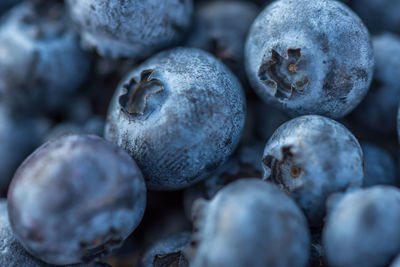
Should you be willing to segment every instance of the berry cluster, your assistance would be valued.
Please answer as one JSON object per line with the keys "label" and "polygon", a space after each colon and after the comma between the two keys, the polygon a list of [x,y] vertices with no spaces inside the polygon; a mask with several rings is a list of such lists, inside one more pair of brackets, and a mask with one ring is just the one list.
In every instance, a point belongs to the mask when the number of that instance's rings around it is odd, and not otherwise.
{"label": "berry cluster", "polygon": [[395,267],[400,266],[400,186],[397,160],[400,137],[400,19],[400,0],[48,0],[0,0],[0,266],[150,267]]}

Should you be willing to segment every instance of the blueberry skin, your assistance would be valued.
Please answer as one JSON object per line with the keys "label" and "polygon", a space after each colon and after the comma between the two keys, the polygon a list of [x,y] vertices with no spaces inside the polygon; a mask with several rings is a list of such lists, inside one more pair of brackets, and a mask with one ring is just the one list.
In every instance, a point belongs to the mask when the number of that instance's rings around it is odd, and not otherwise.
{"label": "blueberry skin", "polygon": [[17,171],[12,181],[8,194],[8,210],[11,226],[17,238],[29,253],[48,263],[55,264],[68,264],[84,262],[89,262],[103,256],[122,243],[125,238],[134,230],[139,223],[144,213],[146,198],[146,188],[141,172],[129,155],[119,148],[99,137],[87,135],[70,135],[47,143],[43,145],[24,161]]}
{"label": "blueberry skin", "polygon": [[250,29],[245,50],[245,57],[247,74],[253,88],[262,100],[278,107],[293,116],[312,114],[318,114],[333,118],[339,118],[344,116],[354,109],[361,101],[367,92],[372,78],[374,61],[372,48],[368,31],[357,16],[350,9],[340,2],[329,0],[280,0],[272,3],[265,8],[257,18]]}
{"label": "blueberry skin", "polygon": [[400,99],[400,86],[397,79],[400,75],[400,37],[391,33],[386,33],[373,38],[373,43],[375,59],[375,66],[373,82],[371,88],[366,97],[360,105],[355,111],[355,118],[364,125],[375,132],[383,134],[395,134],[396,130],[396,122],[397,110]]}
{"label": "blueberry skin", "polygon": [[333,120],[317,115],[307,115],[290,120],[278,128],[266,144],[262,161],[264,168],[264,179],[280,185],[281,189],[293,198],[304,212],[311,226],[318,227],[322,225],[322,221],[325,214],[325,202],[331,193],[342,191],[352,187],[358,187],[362,185],[364,173],[363,154],[357,139],[341,124]]}
{"label": "blueberry skin", "polygon": [[367,267],[382,266],[386,266],[391,260],[400,250],[400,230],[397,225],[400,220],[400,208],[398,204],[400,201],[400,192],[397,188],[389,186],[375,186],[368,188],[355,191],[345,195],[335,206],[328,216],[323,232],[323,241],[329,266],[337,267],[344,266],[363,266]]}
{"label": "blueberry skin", "polygon": [[[2,240],[0,247],[0,251],[1,255],[0,260],[0,266],[19,267],[19,266],[30,267],[53,267],[57,265],[47,264],[38,259],[33,257],[26,251],[15,237],[12,231],[9,221],[7,210],[7,203],[5,199],[0,199],[0,240]],[[88,264],[84,264],[64,265],[70,267],[106,267],[110,265],[102,263],[90,263]]]}
{"label": "blueberry skin", "polygon": [[392,157],[384,150],[376,146],[365,142],[361,142],[361,147],[363,151],[365,166],[365,173],[363,181],[363,186],[368,187],[376,185],[390,185],[395,186],[399,184],[396,172],[396,166],[394,161]]}
{"label": "blueberry skin", "polygon": [[247,34],[250,27],[259,12],[258,7],[247,1],[220,1],[207,2],[200,4],[195,8],[194,21],[194,25],[187,41],[186,46],[199,48],[210,52],[228,66],[241,80],[245,80],[244,59],[244,47]]}
{"label": "blueberry skin", "polygon": [[117,144],[133,157],[143,172],[147,185],[150,189],[163,190],[171,190],[183,188],[195,183],[208,176],[219,166],[224,163],[238,145],[244,125],[245,117],[245,99],[243,90],[237,79],[222,63],[206,52],[192,48],[178,48],[160,53],[134,69],[123,81],[117,89],[111,102],[104,134],[105,138]]}
{"label": "blueberry skin", "polygon": [[182,232],[161,240],[157,242],[150,248],[146,251],[143,257],[142,262],[142,267],[162,267],[168,266],[187,267],[189,266],[187,260],[183,254],[183,250],[188,244],[191,238],[191,234],[186,232]]}
{"label": "blueberry skin", "polygon": [[154,51],[176,42],[190,25],[193,8],[192,0],[145,0],[141,1],[133,0],[122,1],[116,0],[101,1],[93,0],[66,0],[70,15],[77,26],[81,34],[83,47],[87,49],[96,49],[99,54],[103,56],[115,58],[120,57],[144,58],[152,54]]}
{"label": "blueberry skin", "polygon": [[212,201],[197,200],[193,209],[194,232],[190,247],[185,250],[185,254],[189,260],[191,266],[195,267],[202,266],[225,266],[238,267],[251,266],[255,267],[274,266],[281,267],[288,266],[292,267],[305,266],[308,260],[310,247],[310,235],[305,217],[295,203],[275,186],[257,179],[244,179],[230,184],[218,192]]}
{"label": "blueberry skin", "polygon": [[396,33],[400,33],[400,2],[397,0],[353,0],[352,6],[355,11],[361,18],[372,33],[378,33],[382,32],[389,31]]}
{"label": "blueberry skin", "polygon": [[5,103],[19,112],[24,111],[29,113],[56,108],[64,103],[67,96],[76,91],[85,79],[90,68],[90,57],[80,50],[77,36],[68,26],[68,20],[62,5],[54,1],[48,1],[41,3],[26,1],[9,11],[0,22],[0,96],[5,99]]}

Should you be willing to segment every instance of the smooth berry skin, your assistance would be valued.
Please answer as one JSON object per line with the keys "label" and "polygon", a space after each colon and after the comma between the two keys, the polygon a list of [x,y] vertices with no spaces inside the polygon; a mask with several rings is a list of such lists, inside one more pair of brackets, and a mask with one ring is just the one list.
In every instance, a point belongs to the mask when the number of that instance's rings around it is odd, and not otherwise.
{"label": "smooth berry skin", "polygon": [[352,0],[352,7],[354,11],[358,14],[371,32],[375,34],[389,31],[395,33],[400,34],[400,2],[396,0]]}
{"label": "smooth berry skin", "polygon": [[[9,221],[7,209],[7,201],[4,199],[0,199],[0,240],[3,240],[0,244],[1,257],[0,258],[0,266],[7,266],[14,267],[12,266],[37,267],[39,266],[44,267],[54,267],[57,265],[48,264],[32,256],[26,251],[15,237],[12,231]],[[91,263],[89,264],[81,264],[67,265],[64,267],[106,267],[110,265],[99,263]]]}
{"label": "smooth berry skin", "polygon": [[239,143],[245,120],[245,99],[242,87],[235,76],[223,64],[206,52],[192,48],[178,48],[160,53],[134,69],[122,82],[116,91],[110,105],[104,136],[128,152],[135,160],[143,172],[147,185],[150,189],[163,190],[174,190],[186,187],[207,177],[217,168],[227,160]]}
{"label": "smooth berry skin", "polygon": [[367,95],[361,104],[355,111],[355,117],[358,122],[377,133],[391,135],[396,133],[396,121],[398,105],[400,100],[400,86],[397,79],[400,75],[400,37],[390,33],[386,33],[373,38],[373,43],[375,60],[375,64],[373,82]]}
{"label": "smooth berry skin", "polygon": [[257,179],[246,179],[234,182],[225,187],[210,201],[200,200],[196,201],[193,209],[194,231],[191,246],[185,250],[185,254],[189,260],[190,266],[196,267],[201,266],[226,266],[239,267],[252,266],[256,267],[273,266],[283,267],[288,266],[294,267],[299,266],[305,266],[308,260],[310,247],[310,235],[305,217],[293,201],[275,186]]}
{"label": "smooth berry skin", "polygon": [[142,267],[174,266],[181,267],[189,267],[187,260],[183,254],[183,250],[188,244],[191,238],[191,234],[186,232],[182,232],[168,237],[158,241],[146,251],[142,259]]}
{"label": "smooth berry skin", "polygon": [[70,135],[47,143],[43,145],[24,161],[17,171],[12,181],[8,194],[8,210],[11,226],[17,238],[28,252],[45,262],[58,265],[93,261],[103,256],[122,243],[125,238],[134,230],[139,223],[144,213],[146,198],[146,189],[142,174],[130,156],[121,149],[99,137],[87,135]]}
{"label": "smooth berry skin", "polygon": [[376,185],[388,185],[397,186],[399,183],[397,176],[396,166],[394,161],[390,154],[383,149],[370,143],[362,142],[361,147],[363,151],[364,159],[365,173],[363,181],[363,187],[368,187]]}
{"label": "smooth berry skin", "polygon": [[264,179],[278,184],[282,190],[292,197],[303,211],[308,219],[311,226],[318,227],[322,225],[325,214],[325,200],[333,193],[346,190],[353,187],[360,187],[363,181],[364,171],[362,150],[357,140],[350,131],[338,122],[318,115],[307,115],[290,120],[278,128],[266,144],[262,160],[264,168]]}
{"label": "smooth berry skin", "polygon": [[398,188],[387,186],[375,186],[361,190],[357,190],[347,194],[340,200],[336,204],[328,216],[323,232],[323,241],[329,266],[338,267],[343,266],[360,266],[371,267],[386,266],[397,254],[400,250],[400,229],[397,227],[400,220],[400,192]]}
{"label": "smooth berry skin", "polygon": [[392,262],[390,265],[390,267],[400,267],[400,255],[398,255]]}
{"label": "smooth berry skin", "polygon": [[247,75],[253,88],[262,100],[283,110],[292,116],[314,114],[322,115],[333,118],[339,118],[344,116],[354,109],[361,101],[367,92],[372,79],[374,60],[369,34],[362,22],[350,9],[340,2],[328,0],[280,0],[271,3],[262,11],[253,24],[248,35],[245,51],[245,56]]}
{"label": "smooth berry skin", "polygon": [[158,50],[174,43],[180,38],[190,25],[193,8],[192,0],[146,0],[142,1],[130,0],[126,1],[112,0],[105,1],[89,0],[66,0],[70,15],[81,34],[83,47],[87,49],[95,49],[102,56],[115,58],[126,57],[137,59],[149,56]]}
{"label": "smooth berry skin", "polygon": [[241,80],[245,80],[246,75],[244,68],[244,47],[247,34],[250,27],[259,12],[258,7],[247,1],[223,1],[219,0],[200,4],[195,8],[193,28],[185,45],[191,47],[199,48],[207,51],[211,53],[229,67]]}
{"label": "smooth berry skin", "polygon": [[19,112],[23,111],[29,113],[55,109],[66,101],[66,97],[75,92],[85,79],[88,73],[90,65],[90,58],[79,47],[78,36],[68,27],[68,18],[65,14],[65,10],[61,4],[54,1],[46,1],[46,3],[37,3],[33,1],[26,1],[15,7],[7,13],[0,23],[0,95],[4,99],[4,103]]}

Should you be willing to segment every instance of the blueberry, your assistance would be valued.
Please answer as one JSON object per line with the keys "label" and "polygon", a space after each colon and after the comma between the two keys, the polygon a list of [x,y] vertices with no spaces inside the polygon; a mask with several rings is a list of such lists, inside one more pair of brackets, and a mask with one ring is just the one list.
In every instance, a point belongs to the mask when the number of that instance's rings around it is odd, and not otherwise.
{"label": "blueberry", "polygon": [[337,267],[344,266],[362,266],[367,267],[382,266],[386,266],[390,261],[400,250],[400,229],[397,224],[400,220],[400,192],[397,188],[389,186],[375,186],[361,190],[357,190],[345,195],[335,206],[328,216],[323,232],[323,241],[329,266]]}
{"label": "blueberry", "polygon": [[256,179],[246,179],[237,181],[220,190],[211,201],[200,200],[196,201],[193,210],[194,232],[190,247],[184,251],[192,267],[203,266],[221,266],[240,267],[251,266],[255,267],[262,266],[288,266],[292,267],[305,266],[308,260],[310,245],[310,236],[305,217],[293,201],[273,185]]}
{"label": "blueberry", "polygon": [[14,108],[19,112],[24,111],[29,114],[33,112],[56,108],[64,102],[69,95],[75,91],[84,80],[89,70],[90,62],[89,57],[80,50],[77,36],[68,27],[68,20],[62,5],[54,1],[27,1],[12,9],[0,22],[0,94],[6,104]]}
{"label": "blueberry", "polygon": [[373,43],[375,58],[375,68],[372,86],[365,99],[355,111],[355,118],[370,129],[382,134],[394,134],[396,131],[396,122],[397,110],[400,99],[400,86],[398,82],[398,78],[400,75],[400,37],[389,33],[386,33],[373,38]]}
{"label": "blueberry", "polygon": [[[0,251],[1,255],[0,260],[0,266],[19,267],[17,266],[32,267],[53,267],[56,265],[47,264],[33,257],[28,253],[25,250],[19,242],[15,237],[12,231],[9,221],[7,210],[7,203],[5,199],[0,199],[0,240],[2,241],[0,244]],[[83,264],[65,265],[72,267],[106,267],[109,265],[102,263],[92,263],[90,264]]]}
{"label": "blueberry", "polygon": [[140,1],[132,0],[123,1],[115,0],[104,1],[90,0],[67,0],[67,2],[72,19],[78,27],[83,40],[83,46],[87,48],[95,48],[100,55],[110,57],[124,57],[143,58],[152,54],[154,51],[174,43],[190,25],[192,10],[192,0],[144,0]]}
{"label": "blueberry", "polygon": [[195,10],[194,28],[191,32],[189,38],[186,43],[187,46],[200,48],[210,52],[228,66],[239,77],[245,79],[244,63],[243,60],[244,46],[247,33],[253,21],[256,17],[258,13],[258,7],[247,1],[220,1],[207,2],[199,5]]}
{"label": "blueberry", "polygon": [[183,254],[183,250],[190,240],[191,234],[186,232],[182,232],[184,233],[179,233],[159,241],[146,251],[143,257],[142,262],[142,267],[163,267],[167,266],[188,267],[188,263],[187,260]]}
{"label": "blueberry", "polygon": [[22,162],[37,146],[41,144],[43,137],[47,132],[49,128],[49,123],[45,120],[33,117],[29,118],[25,117],[14,117],[4,106],[0,105],[0,183],[0,194],[3,195],[7,192],[8,186],[15,171]]}
{"label": "blueberry", "polygon": [[365,164],[365,173],[363,181],[363,187],[369,187],[375,185],[391,185],[395,186],[399,184],[396,171],[396,166],[394,161],[390,155],[384,150],[376,146],[362,141],[361,146],[363,151]]}
{"label": "blueberry", "polygon": [[140,221],[144,211],[146,199],[146,190],[142,175],[135,163],[125,152],[112,144],[96,136],[84,135],[70,135],[47,143],[43,145],[24,161],[15,174],[8,193],[8,210],[11,226],[17,238],[30,253],[43,261],[53,264],[68,264],[91,261],[105,255],[112,249],[120,245],[127,236],[133,231]]}
{"label": "blueberry", "polygon": [[247,74],[254,90],[265,102],[270,103],[293,115],[317,114],[335,118],[340,118],[347,114],[359,104],[368,90],[372,78],[374,61],[372,48],[368,31],[357,16],[347,7],[340,2],[328,0],[280,0],[272,3],[265,8],[254,22],[250,30],[245,49],[245,55]]}
{"label": "blueberry", "polygon": [[280,185],[281,189],[292,197],[305,213],[311,225],[315,227],[320,226],[325,213],[325,202],[329,195],[335,192],[343,191],[351,187],[358,187],[362,185],[364,175],[362,150],[356,138],[346,128],[336,121],[317,115],[307,115],[293,119],[279,127],[266,144],[262,160],[264,168],[264,179],[268,180]]}
{"label": "blueberry", "polygon": [[146,179],[148,188],[160,190],[172,190],[186,187],[210,175],[215,169],[226,161],[228,157],[234,150],[239,142],[245,119],[245,99],[243,91],[237,79],[225,66],[208,53],[192,48],[178,48],[160,53],[134,69],[119,86],[110,105],[108,119],[105,129],[105,137],[126,150],[136,160]]}
{"label": "blueberry", "polygon": [[387,31],[391,31],[396,33],[400,33],[400,2],[397,0],[353,0],[352,6],[355,11],[361,18],[365,23],[368,28],[371,32],[376,33]]}

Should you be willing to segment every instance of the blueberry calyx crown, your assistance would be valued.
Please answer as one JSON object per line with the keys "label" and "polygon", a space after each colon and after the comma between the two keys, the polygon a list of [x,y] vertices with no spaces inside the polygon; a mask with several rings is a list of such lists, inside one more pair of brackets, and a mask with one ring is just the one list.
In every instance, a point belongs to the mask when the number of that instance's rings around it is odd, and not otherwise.
{"label": "blueberry calyx crown", "polygon": [[309,78],[301,71],[303,62],[301,59],[301,49],[287,49],[287,58],[281,56],[277,51],[273,50],[271,52],[271,57],[262,64],[259,69],[258,75],[261,81],[269,87],[273,88],[274,95],[278,98],[283,99],[288,99],[292,97],[294,91],[298,92],[302,92],[307,84],[309,84]]}
{"label": "blueberry calyx crown", "polygon": [[163,91],[164,87],[162,83],[159,79],[152,77],[154,70],[142,70],[140,80],[138,83],[133,77],[127,84],[123,85],[124,92],[119,99],[119,103],[122,110],[130,115],[144,115],[147,109],[148,103],[148,98]]}
{"label": "blueberry calyx crown", "polygon": [[156,267],[188,267],[189,265],[187,259],[186,259],[181,251],[176,252],[167,254],[158,254],[154,256],[153,262],[153,266]]}
{"label": "blueberry calyx crown", "polygon": [[[284,176],[283,171],[283,165],[286,163],[291,162],[294,156],[293,152],[291,151],[292,147],[290,146],[284,146],[281,151],[282,155],[282,159],[279,159],[271,155],[268,155],[263,158],[262,161],[265,171],[263,179],[266,180],[272,180],[276,184],[281,185],[285,191],[289,192],[290,188],[286,185],[283,176]],[[292,179],[295,179],[299,177],[302,171],[301,168],[293,164],[289,164],[291,165],[289,172]]]}

